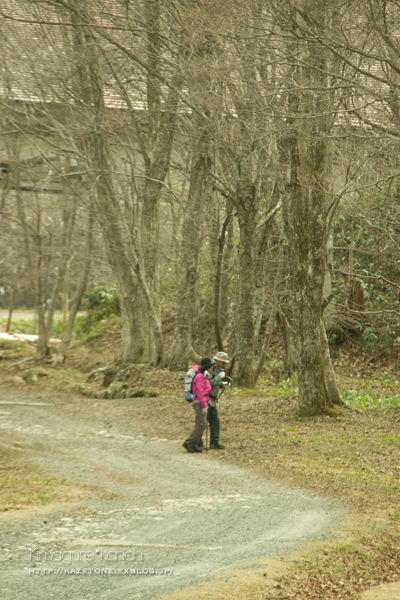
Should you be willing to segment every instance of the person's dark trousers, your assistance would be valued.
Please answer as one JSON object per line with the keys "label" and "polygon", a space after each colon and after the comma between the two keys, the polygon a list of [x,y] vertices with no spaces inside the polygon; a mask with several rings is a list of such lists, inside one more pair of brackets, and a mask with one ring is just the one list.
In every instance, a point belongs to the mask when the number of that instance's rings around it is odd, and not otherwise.
{"label": "person's dark trousers", "polygon": [[202,408],[200,402],[195,401],[191,404],[195,412],[195,426],[193,430],[189,436],[184,442],[192,446],[196,446],[201,439],[203,433],[206,426],[204,414],[203,416],[202,412]]}
{"label": "person's dark trousers", "polygon": [[210,444],[218,444],[219,440],[220,430],[220,422],[217,407],[214,407],[209,404],[207,414],[207,419],[210,425]]}

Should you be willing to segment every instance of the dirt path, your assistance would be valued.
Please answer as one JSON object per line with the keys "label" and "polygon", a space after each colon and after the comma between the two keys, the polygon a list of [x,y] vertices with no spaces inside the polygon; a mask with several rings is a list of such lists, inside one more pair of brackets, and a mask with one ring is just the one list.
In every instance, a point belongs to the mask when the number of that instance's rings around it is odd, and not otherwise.
{"label": "dirt path", "polygon": [[139,420],[141,404],[152,399],[100,401],[54,394],[2,390],[0,394],[0,429],[2,443],[22,448],[21,457],[40,466],[49,474],[86,487],[92,494],[75,505],[61,507],[53,513],[32,512],[24,517],[9,517],[1,521],[0,545],[1,549],[0,596],[3,600],[66,598],[72,600],[140,598],[146,599],[212,579],[239,565],[253,568],[264,564],[263,556],[278,557],[290,551],[300,542],[319,540],[331,535],[346,509],[324,499],[275,485],[247,471],[213,460],[212,452],[191,456],[182,449],[181,440],[172,441],[148,435],[149,424]]}

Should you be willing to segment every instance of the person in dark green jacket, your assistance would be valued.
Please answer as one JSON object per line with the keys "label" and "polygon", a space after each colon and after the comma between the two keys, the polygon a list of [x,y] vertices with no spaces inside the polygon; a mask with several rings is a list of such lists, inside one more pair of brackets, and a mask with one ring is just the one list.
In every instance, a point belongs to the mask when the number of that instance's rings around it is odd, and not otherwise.
{"label": "person in dark green jacket", "polygon": [[211,390],[208,394],[209,398],[207,416],[210,426],[210,449],[223,449],[226,447],[219,442],[220,433],[220,421],[217,406],[217,399],[219,391],[224,386],[222,382],[225,377],[225,370],[229,363],[229,356],[224,352],[219,352],[212,358],[215,363],[210,373],[209,381],[211,385]]}

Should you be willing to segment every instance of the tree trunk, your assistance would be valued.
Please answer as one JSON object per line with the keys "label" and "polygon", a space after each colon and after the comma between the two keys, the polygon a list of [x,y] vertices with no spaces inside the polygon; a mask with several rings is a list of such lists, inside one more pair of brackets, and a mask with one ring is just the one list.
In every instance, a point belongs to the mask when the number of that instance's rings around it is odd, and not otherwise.
{"label": "tree trunk", "polygon": [[325,278],[323,290],[323,320],[325,328],[328,331],[335,327],[336,321],[336,308],[330,303],[334,295],[334,288],[335,284],[334,275],[334,259],[333,236],[331,230],[328,237],[327,250],[327,260],[325,272]]}
{"label": "tree trunk", "polygon": [[[262,322],[263,312],[265,300],[265,291],[267,286],[265,284],[266,258],[267,249],[272,227],[276,214],[279,210],[281,203],[276,201],[276,197],[273,192],[270,199],[275,202],[275,206],[270,211],[270,206],[266,206],[266,221],[260,229],[258,242],[257,245],[255,295],[255,329],[254,348],[256,349],[258,344]],[[281,256],[281,239],[280,241],[280,248],[278,262],[278,271],[281,270],[282,257]],[[274,282],[274,289],[271,296],[272,304],[277,282],[276,276]],[[254,378],[257,380],[259,374]],[[263,346],[265,341],[264,339]]]}
{"label": "tree trunk", "polygon": [[[52,296],[48,305],[47,310],[46,326],[47,332],[47,337],[49,342],[50,342],[52,331],[54,316],[61,291],[64,285],[66,274],[66,270],[67,266],[65,261],[59,266],[57,279],[54,285],[52,292]],[[65,259],[66,262],[66,256]]]}
{"label": "tree trunk", "polygon": [[221,276],[220,301],[219,320],[222,333],[223,346],[229,354],[230,350],[230,340],[232,336],[228,334],[234,319],[233,314],[234,313],[233,308],[234,301],[230,292],[231,266],[231,258],[234,247],[234,240],[233,219],[231,219],[227,228],[226,245],[223,257],[223,266]]}
{"label": "tree trunk", "polygon": [[[327,233],[326,201],[325,197],[326,177],[327,139],[332,123],[328,110],[330,101],[325,49],[314,42],[296,37],[297,29],[294,25],[293,48],[298,59],[293,75],[293,86],[289,101],[290,114],[296,117],[290,119],[291,132],[290,145],[290,199],[285,211],[290,216],[286,228],[292,256],[292,270],[297,321],[299,384],[299,416],[323,415],[331,404],[325,384],[323,364],[321,332],[321,311],[325,273]],[[298,23],[299,30],[308,24],[303,18],[315,20],[315,26],[324,31],[326,17],[322,0],[315,0],[305,9],[304,0],[298,0],[293,5],[293,20]]]}
{"label": "tree trunk", "polygon": [[254,375],[255,383],[260,375],[267,355],[274,324],[278,313],[278,302],[279,298],[278,291],[278,287],[281,276],[283,265],[283,261],[282,242],[280,245],[280,250],[278,254],[278,263],[271,296],[270,311],[270,316],[267,325],[263,344],[258,364]]}
{"label": "tree trunk", "polygon": [[[264,285],[256,285],[255,289],[254,300],[254,336],[253,347],[256,352],[258,345],[260,336],[260,332],[262,323],[263,313],[265,298]],[[259,273],[257,270],[257,274]],[[261,284],[261,278],[260,281]]]}
{"label": "tree trunk", "polygon": [[[145,183],[142,214],[140,226],[141,230],[141,245],[140,252],[143,257],[146,273],[146,284],[152,295],[156,312],[160,314],[158,270],[159,211],[160,187],[153,185]],[[155,335],[151,323],[151,316],[148,310],[146,295],[142,287],[137,285],[133,300],[133,307],[135,318],[135,332],[132,342],[132,351],[131,360],[136,363],[150,363],[154,360],[155,346]]]}
{"label": "tree trunk", "polygon": [[58,272],[56,281],[53,287],[51,298],[47,306],[46,326],[47,330],[47,339],[49,345],[51,339],[54,316],[61,292],[65,288],[68,269],[68,264],[71,256],[72,238],[75,222],[77,207],[77,193],[74,198],[71,198],[70,190],[64,188],[66,206],[63,211],[62,228],[62,241],[61,256],[58,267]]}
{"label": "tree trunk", "polygon": [[154,304],[154,294],[146,279],[146,267],[141,255],[140,228],[136,231],[135,239],[130,235],[114,185],[111,154],[107,133],[102,72],[96,40],[90,26],[91,20],[86,8],[86,3],[76,0],[71,0],[72,10],[71,14],[80,85],[79,89],[81,102],[80,107],[86,116],[87,138],[89,157],[93,171],[99,220],[104,234],[109,261],[116,276],[120,301],[122,330],[120,357],[121,362],[131,361],[138,357],[138,347],[144,339],[138,340],[138,333],[137,321],[143,313],[138,313],[134,300],[134,295],[137,290],[134,279],[134,274],[144,299],[143,310],[144,319],[149,315],[151,328],[146,331],[154,331],[155,347],[152,356],[144,355],[145,348],[141,345],[139,354],[144,358],[151,359],[151,363],[157,366],[163,366],[164,354],[160,317]]}
{"label": "tree trunk", "polygon": [[38,321],[38,329],[37,352],[38,359],[42,359],[49,356],[51,352],[49,344],[48,332],[47,328],[46,319],[46,307],[44,303],[40,303],[37,305]]}
{"label": "tree trunk", "polygon": [[198,123],[197,134],[194,140],[189,192],[182,225],[181,262],[177,291],[177,302],[176,321],[173,340],[168,362],[170,370],[186,371],[188,366],[188,361],[192,352],[192,333],[196,302],[196,291],[198,275],[198,265],[200,246],[200,235],[203,216],[204,197],[206,192],[207,176],[209,166],[207,138],[204,129],[206,123]]}
{"label": "tree trunk", "polygon": [[68,314],[69,292],[68,277],[68,273],[67,271],[64,278],[63,287],[63,303],[62,301],[63,309],[63,325],[66,326],[68,321]]}
{"label": "tree trunk", "polygon": [[213,308],[214,328],[217,347],[218,351],[223,351],[224,347],[222,339],[220,317],[222,272],[223,258],[225,243],[225,239],[230,220],[231,220],[233,206],[229,206],[219,237],[218,235],[218,250],[216,258],[214,288]]}
{"label": "tree trunk", "polygon": [[13,313],[15,306],[16,295],[18,287],[20,272],[20,265],[18,265],[14,283],[12,287],[12,294],[10,304],[9,314],[6,328],[6,332],[9,332],[11,324],[12,318]]}
{"label": "tree trunk", "polygon": [[327,389],[331,403],[336,404],[334,405],[344,406],[344,403],[342,399],[338,388],[334,370],[332,364],[331,360],[328,340],[325,327],[323,322],[321,322],[321,334],[322,342],[323,360],[325,380]]}
{"label": "tree trunk", "polygon": [[24,248],[30,285],[34,296],[38,319],[38,329],[37,356],[41,359],[50,354],[50,349],[48,343],[48,337],[45,317],[46,309],[46,304],[42,292],[42,284],[41,280],[42,272],[42,262],[41,233],[40,229],[41,221],[41,217],[40,212],[36,222],[35,238],[37,242],[38,257],[36,263],[33,259],[33,254],[30,239],[30,229],[25,212],[25,206],[21,191],[20,180],[20,175],[18,163],[19,158],[15,152],[11,167],[12,175],[16,196],[18,216],[22,231]]}
{"label": "tree trunk", "polygon": [[278,309],[277,320],[282,336],[284,342],[285,354],[284,364],[285,366],[285,370],[288,376],[291,376],[293,370],[297,365],[297,349],[295,343],[291,325],[286,315]]}
{"label": "tree trunk", "polygon": [[[235,105],[239,121],[235,127],[235,143],[231,150],[233,157],[228,159],[236,169],[236,187],[234,199],[237,212],[240,232],[239,247],[239,264],[237,305],[235,327],[235,380],[238,386],[254,387],[254,372],[253,368],[255,327],[255,281],[258,215],[262,185],[265,173],[265,156],[263,147],[256,141],[260,133],[260,122],[257,118],[260,108],[260,90],[258,84],[258,72],[253,61],[248,61],[247,57],[257,52],[256,45],[251,33],[256,25],[252,11],[245,11],[237,21],[238,31],[244,39],[240,59],[241,85],[236,87],[233,83],[228,83]],[[245,30],[249,36],[244,35]]]}
{"label": "tree trunk", "polygon": [[93,204],[90,209],[88,234],[87,243],[87,253],[84,267],[80,282],[71,306],[65,331],[61,342],[53,359],[52,366],[55,367],[61,366],[65,362],[70,344],[72,339],[75,320],[86,288],[90,273],[93,245],[93,235],[94,215]]}
{"label": "tree trunk", "polygon": [[238,303],[236,317],[236,344],[235,355],[236,359],[235,374],[235,381],[238,386],[253,387],[254,383],[253,358],[254,354],[254,282],[255,270],[256,234],[254,225],[256,221],[257,211],[256,191],[253,186],[240,196],[238,210],[238,216],[240,232],[239,253]]}
{"label": "tree trunk", "polygon": [[138,128],[138,132],[145,165],[145,177],[142,189],[142,210],[140,223],[141,231],[141,246],[138,251],[142,258],[146,287],[151,297],[152,308],[150,311],[146,292],[142,284],[138,286],[133,299],[136,322],[135,334],[132,340],[132,359],[135,362],[154,363],[154,358],[159,344],[160,330],[155,331],[153,327],[155,310],[157,320],[161,321],[161,308],[159,294],[159,275],[160,201],[163,184],[168,174],[177,121],[179,100],[179,91],[182,77],[178,70],[172,78],[172,85],[165,105],[162,101],[163,93],[160,78],[162,71],[162,58],[163,46],[161,28],[161,0],[150,0],[144,3],[146,26],[145,32],[147,44],[148,69],[146,77],[147,103],[148,114],[147,129],[145,134]]}

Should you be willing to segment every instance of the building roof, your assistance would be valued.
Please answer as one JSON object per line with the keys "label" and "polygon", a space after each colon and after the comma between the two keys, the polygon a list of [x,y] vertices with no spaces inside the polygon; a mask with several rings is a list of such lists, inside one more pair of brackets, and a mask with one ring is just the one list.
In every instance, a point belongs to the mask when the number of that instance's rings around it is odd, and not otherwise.
{"label": "building roof", "polygon": [[[8,99],[35,102],[74,102],[76,98],[76,56],[73,49],[72,30],[69,16],[59,8],[38,2],[23,2],[16,0],[3,0],[0,15],[0,44],[2,59],[0,65],[0,94]],[[132,62],[110,43],[104,43],[103,89],[106,107],[115,108],[127,108],[129,102],[137,111],[145,108],[146,77],[142,71],[137,70],[133,73]],[[104,17],[98,14],[94,17],[95,25],[107,27]],[[119,16],[117,12],[118,3],[110,2],[115,17]],[[129,32],[118,32],[120,41],[128,36]],[[126,97],[120,92],[119,81],[123,86]],[[111,62],[114,75],[106,65]]]}

